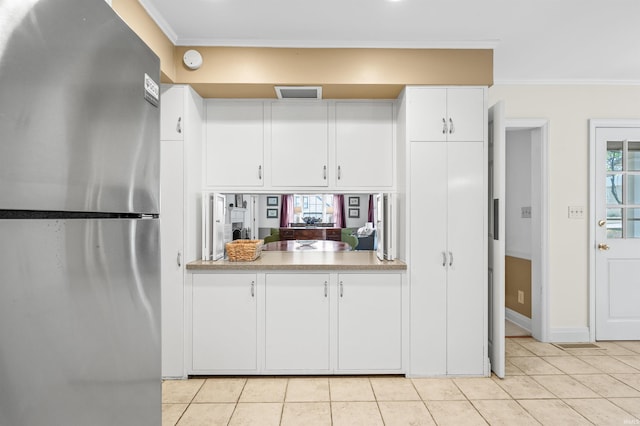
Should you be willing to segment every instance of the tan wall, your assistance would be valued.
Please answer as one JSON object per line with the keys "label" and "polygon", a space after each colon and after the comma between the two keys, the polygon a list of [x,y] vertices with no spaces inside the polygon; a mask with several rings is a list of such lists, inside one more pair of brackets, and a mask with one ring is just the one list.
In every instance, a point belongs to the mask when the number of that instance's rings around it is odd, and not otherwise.
{"label": "tan wall", "polygon": [[137,1],[127,0],[112,0],[112,7],[127,24],[154,52],[160,58],[161,64],[162,82],[167,83],[175,82],[176,75],[174,53],[175,49],[173,44],[160,29],[154,21],[149,16],[145,10]]}
{"label": "tan wall", "polygon": [[[517,257],[505,256],[505,306],[510,309],[528,318],[531,318],[531,261],[526,259],[516,258]],[[518,291],[524,292],[524,304],[518,303]]]}
{"label": "tan wall", "polygon": [[[493,82],[493,49],[401,49],[353,48],[281,48],[182,46],[174,46],[137,0],[112,0],[112,7],[161,59],[162,82],[171,83],[190,84],[204,98],[276,98],[274,85],[322,85],[324,99],[359,98],[372,98],[395,99],[405,85],[476,85],[491,86]],[[185,51],[194,48],[203,55],[203,66],[198,70],[191,70],[184,66],[182,59]]]}
{"label": "tan wall", "polygon": [[548,178],[549,182],[549,258],[548,273],[549,325],[551,329],[584,328],[588,326],[588,307],[589,303],[588,284],[589,259],[588,230],[593,224],[587,214],[584,219],[569,219],[567,213],[568,206],[589,206],[589,149],[588,120],[596,118],[640,118],[640,86],[598,85],[501,85],[497,84],[489,89],[489,105],[504,99],[507,118],[544,118],[549,120]]}
{"label": "tan wall", "polygon": [[244,97],[271,98],[275,97],[274,85],[323,85],[323,98],[396,98],[405,85],[493,85],[493,51],[486,49],[412,49],[288,48],[220,47],[193,47],[203,56],[203,66],[197,70],[190,70],[182,64],[182,55],[192,47],[177,46],[176,51],[176,81],[192,85],[203,97],[223,97],[240,98]]}

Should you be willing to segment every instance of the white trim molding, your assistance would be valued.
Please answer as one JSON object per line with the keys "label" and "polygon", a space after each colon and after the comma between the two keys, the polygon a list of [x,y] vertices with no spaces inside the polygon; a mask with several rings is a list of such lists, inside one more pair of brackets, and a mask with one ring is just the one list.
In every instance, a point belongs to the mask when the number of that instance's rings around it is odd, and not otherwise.
{"label": "white trim molding", "polygon": [[552,328],[550,331],[548,342],[563,343],[574,343],[590,342],[590,331],[588,327],[576,327],[574,328]]}
{"label": "white trim molding", "polygon": [[531,319],[509,308],[505,308],[505,318],[515,324],[522,328],[531,334]]}
{"label": "white trim molding", "polygon": [[533,219],[540,222],[531,225],[540,228],[540,234],[535,233],[532,242],[532,251],[530,257],[532,264],[532,285],[532,316],[530,324],[530,330],[533,337],[542,342],[549,341],[551,334],[549,326],[549,192],[548,176],[549,128],[549,120],[542,118],[532,118],[512,119],[506,118],[506,130],[531,130],[537,133],[540,143],[539,151],[540,159],[540,174],[538,184],[540,188],[540,194],[539,219]]}

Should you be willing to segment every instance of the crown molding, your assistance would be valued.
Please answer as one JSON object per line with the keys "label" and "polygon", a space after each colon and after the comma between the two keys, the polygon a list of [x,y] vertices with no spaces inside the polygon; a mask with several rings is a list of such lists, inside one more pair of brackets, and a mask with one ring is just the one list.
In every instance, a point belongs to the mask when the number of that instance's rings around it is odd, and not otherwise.
{"label": "crown molding", "polygon": [[493,86],[520,85],[535,85],[539,86],[544,85],[556,86],[560,85],[567,86],[576,86],[580,85],[591,86],[601,85],[602,86],[636,86],[640,85],[640,80],[627,80],[605,79],[527,79],[495,79]]}
{"label": "crown molding", "polygon": [[386,48],[409,49],[495,49],[499,43],[499,40],[488,40],[474,41],[470,40],[450,41],[338,41],[334,40],[312,41],[290,40],[236,39],[203,39],[179,38],[173,43],[177,46],[235,47],[292,48]]}
{"label": "crown molding", "polygon": [[173,29],[169,24],[153,5],[147,0],[138,0],[140,5],[142,6],[150,17],[158,26],[163,33],[164,33],[174,46],[177,45],[178,36]]}

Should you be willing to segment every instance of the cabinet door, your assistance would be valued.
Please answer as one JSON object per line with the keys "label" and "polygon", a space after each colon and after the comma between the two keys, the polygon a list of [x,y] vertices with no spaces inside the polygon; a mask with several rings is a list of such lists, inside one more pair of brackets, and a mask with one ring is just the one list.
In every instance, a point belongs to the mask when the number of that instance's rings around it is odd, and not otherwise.
{"label": "cabinet door", "polygon": [[447,228],[448,218],[447,189],[448,185],[447,172],[447,142],[426,143],[418,142],[410,142],[410,201],[409,210],[411,214],[410,223],[410,257],[409,261],[411,285],[411,345],[412,373],[418,375],[446,375],[446,356],[447,328],[446,323],[447,269]]}
{"label": "cabinet door", "polygon": [[338,370],[400,370],[402,366],[402,292],[400,274],[341,274],[339,278],[338,329]]}
{"label": "cabinet door", "polygon": [[322,274],[266,274],[265,313],[265,370],[273,370],[329,371],[329,320],[328,275]]}
{"label": "cabinet door", "polygon": [[447,90],[447,113],[449,122],[448,125],[448,141],[483,141],[485,137],[485,129],[486,123],[485,114],[484,89],[480,88],[453,88]]}
{"label": "cabinet door", "polygon": [[184,134],[184,87],[163,85],[161,86],[161,129],[160,140],[183,140]]}
{"label": "cabinet door", "polygon": [[257,369],[257,333],[256,274],[206,274],[193,274],[192,347],[193,371],[204,372],[208,370],[238,370],[253,371]]}
{"label": "cabinet door", "polygon": [[407,90],[407,132],[408,140],[413,141],[446,141],[447,133],[447,89],[443,88],[417,87],[409,87]]}
{"label": "cabinet door", "polygon": [[184,190],[183,141],[163,140],[160,144],[161,149],[160,184],[160,218],[161,274],[161,307],[162,329],[162,377],[184,377],[183,337],[184,320],[183,303],[184,297],[183,275],[184,263],[183,255],[184,245],[183,237],[184,231]]}
{"label": "cabinet door", "polygon": [[262,102],[256,101],[216,101],[211,100],[206,101],[205,182],[207,186],[219,187],[223,186],[238,187],[259,187],[263,185],[264,170],[263,165],[264,115]]}
{"label": "cabinet door", "polygon": [[309,186],[324,187],[328,185],[328,107],[326,103],[311,103],[287,102],[285,103],[272,103],[271,173],[272,186],[289,187]]}
{"label": "cabinet door", "polygon": [[393,167],[394,161],[393,138],[393,104],[385,102],[337,102],[336,107],[336,150],[337,156],[336,169],[337,187],[391,187],[393,183]]}
{"label": "cabinet door", "polygon": [[451,256],[449,260],[447,292],[447,374],[472,375],[482,374],[484,366],[483,351],[486,336],[484,332],[484,311],[486,307],[486,272],[485,267],[487,247],[486,238],[485,181],[483,143],[479,142],[448,143],[448,174],[449,178],[448,193],[448,250]]}

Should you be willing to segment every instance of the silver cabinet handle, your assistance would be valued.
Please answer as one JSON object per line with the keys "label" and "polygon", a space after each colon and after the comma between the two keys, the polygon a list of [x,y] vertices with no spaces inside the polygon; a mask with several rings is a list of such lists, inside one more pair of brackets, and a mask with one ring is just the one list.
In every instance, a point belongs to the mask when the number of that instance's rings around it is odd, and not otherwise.
{"label": "silver cabinet handle", "polygon": [[258,170],[258,176],[261,181],[262,179],[262,167],[263,166],[259,165]]}
{"label": "silver cabinet handle", "polygon": [[339,284],[340,290],[340,296],[342,299],[343,295],[343,283],[341,280]]}
{"label": "silver cabinet handle", "polygon": [[325,166],[327,165],[323,166],[323,179],[326,180],[327,178],[327,166]]}
{"label": "silver cabinet handle", "polygon": [[451,267],[453,264],[453,255],[451,251],[449,251],[449,266]]}
{"label": "silver cabinet handle", "polygon": [[341,166],[338,166],[338,175],[337,177],[339,181],[341,178]]}
{"label": "silver cabinet handle", "polygon": [[449,118],[449,134],[451,134],[455,132],[455,129],[454,124],[451,118]]}
{"label": "silver cabinet handle", "polygon": [[324,297],[327,298],[328,296],[328,283],[326,280],[324,283]]}
{"label": "silver cabinet handle", "polygon": [[182,132],[182,127],[181,122],[182,118],[180,117],[178,117],[176,128],[177,133],[181,134]]}
{"label": "silver cabinet handle", "polygon": [[447,123],[445,118],[443,116],[442,120],[443,124],[442,133],[445,134],[447,133]]}
{"label": "silver cabinet handle", "polygon": [[177,266],[179,267],[183,266],[180,264],[182,263],[181,260],[181,252],[178,252],[177,255]]}
{"label": "silver cabinet handle", "polygon": [[447,256],[446,252],[443,251],[442,254],[442,266],[444,267],[446,266]]}
{"label": "silver cabinet handle", "polygon": [[255,297],[255,281],[251,281],[251,287],[250,285],[251,293],[251,297]]}

